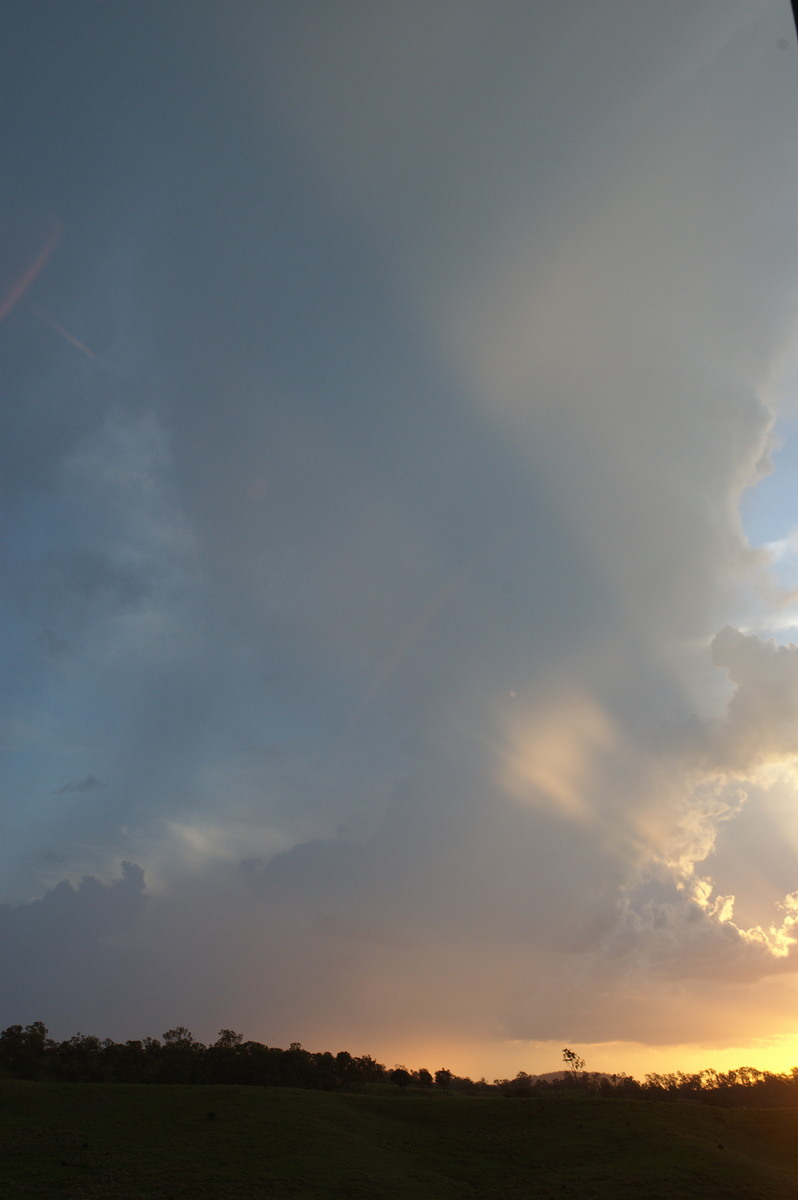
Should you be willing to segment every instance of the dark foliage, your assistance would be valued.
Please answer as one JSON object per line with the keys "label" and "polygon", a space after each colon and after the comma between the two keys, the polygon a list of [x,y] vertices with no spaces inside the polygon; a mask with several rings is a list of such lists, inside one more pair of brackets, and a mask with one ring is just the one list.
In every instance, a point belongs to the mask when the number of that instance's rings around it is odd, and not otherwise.
{"label": "dark foliage", "polygon": [[493,1084],[455,1075],[446,1068],[409,1070],[400,1064],[390,1070],[369,1055],[308,1051],[295,1041],[286,1050],[243,1039],[242,1035],[224,1028],[214,1043],[205,1046],[183,1026],[166,1031],[160,1040],[152,1037],[120,1043],[79,1033],[62,1042],[51,1039],[44,1024],[38,1020],[27,1026],[13,1025],[0,1032],[0,1074],[20,1079],[65,1082],[240,1084],[327,1090],[350,1090],[366,1084],[393,1084],[400,1090],[474,1093],[494,1091],[515,1099],[577,1093],[611,1099],[688,1100],[727,1107],[798,1108],[798,1066],[781,1075],[744,1066],[723,1074],[711,1069],[696,1073],[648,1074],[643,1083],[627,1075],[572,1070],[536,1077],[521,1070],[514,1079],[496,1079]]}
{"label": "dark foliage", "polygon": [[[166,1031],[161,1039],[149,1038],[118,1043],[79,1033],[62,1043],[49,1038],[44,1024],[38,1021],[26,1027],[14,1025],[0,1033],[0,1073],[16,1078],[76,1082],[179,1083],[246,1084],[331,1090],[384,1081],[389,1077],[385,1067],[367,1054],[356,1058],[349,1053],[310,1052],[295,1042],[286,1050],[244,1040],[242,1035],[223,1029],[214,1043],[207,1046],[197,1041],[184,1026]],[[408,1073],[408,1083],[416,1080]]]}
{"label": "dark foliage", "polygon": [[798,1066],[789,1072],[777,1074],[748,1067],[741,1067],[723,1074],[711,1069],[694,1074],[679,1072],[667,1074],[650,1074],[641,1082],[625,1074],[610,1075],[596,1072],[563,1073],[558,1077],[537,1077],[521,1072],[512,1080],[496,1080],[495,1084],[507,1098],[520,1098],[579,1092],[607,1098],[692,1101],[725,1107],[778,1108],[798,1107]]}

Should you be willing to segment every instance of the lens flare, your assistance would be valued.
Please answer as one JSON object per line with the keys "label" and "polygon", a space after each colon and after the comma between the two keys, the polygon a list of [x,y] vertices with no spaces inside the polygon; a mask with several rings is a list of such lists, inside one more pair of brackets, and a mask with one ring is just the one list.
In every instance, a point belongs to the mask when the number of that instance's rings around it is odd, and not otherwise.
{"label": "lens flare", "polygon": [[47,312],[27,301],[27,307],[37,316],[82,353],[91,360],[96,357],[94,352],[90,349],[76,337],[52,318]]}
{"label": "lens flare", "polygon": [[17,278],[6,291],[0,300],[0,321],[4,320],[26,293],[45,266],[59,242],[63,229],[62,222],[56,221],[47,241],[35,260],[22,275]]}

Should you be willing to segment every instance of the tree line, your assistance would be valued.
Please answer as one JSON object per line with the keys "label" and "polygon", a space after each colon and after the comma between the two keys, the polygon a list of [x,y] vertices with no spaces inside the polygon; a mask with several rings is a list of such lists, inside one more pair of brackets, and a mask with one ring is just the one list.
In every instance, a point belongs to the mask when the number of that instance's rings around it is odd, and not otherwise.
{"label": "tree line", "polygon": [[798,1067],[793,1067],[790,1072],[776,1073],[749,1067],[741,1067],[725,1072],[709,1069],[694,1073],[679,1072],[646,1074],[642,1082],[624,1073],[610,1074],[595,1072],[564,1073],[560,1078],[531,1076],[522,1071],[513,1079],[496,1081],[503,1095],[512,1098],[526,1098],[561,1092],[565,1086],[601,1097],[621,1099],[644,1099],[662,1101],[691,1101],[727,1107],[748,1107],[779,1108],[798,1107]]}
{"label": "tree line", "polygon": [[443,1067],[433,1073],[424,1068],[412,1072],[399,1065],[390,1070],[369,1055],[354,1056],[348,1052],[312,1052],[293,1042],[287,1050],[244,1040],[243,1035],[228,1029],[220,1030],[217,1040],[208,1046],[196,1040],[188,1029],[182,1026],[166,1031],[160,1039],[151,1037],[122,1043],[79,1033],[62,1042],[50,1038],[44,1024],[38,1020],[27,1026],[13,1025],[0,1032],[0,1073],[19,1079],[79,1082],[246,1084],[332,1090],[352,1088],[362,1084],[391,1083],[403,1089],[410,1086],[441,1089],[478,1087],[469,1079],[462,1079]]}
{"label": "tree line", "polygon": [[368,1084],[393,1084],[399,1089],[475,1093],[496,1093],[515,1100],[575,1093],[613,1099],[685,1100],[729,1106],[764,1107],[798,1107],[798,1067],[781,1074],[744,1066],[724,1073],[709,1069],[696,1073],[647,1074],[642,1082],[627,1075],[584,1071],[584,1060],[573,1051],[563,1050],[565,1070],[538,1077],[520,1070],[514,1079],[478,1080],[456,1075],[446,1068],[410,1070],[399,1064],[390,1069],[369,1055],[309,1051],[294,1041],[287,1049],[265,1046],[229,1029],[221,1030],[215,1042],[205,1046],[182,1026],[165,1031],[161,1039],[150,1037],[120,1043],[80,1033],[60,1042],[50,1038],[44,1024],[38,1020],[27,1026],[13,1025],[0,1032],[0,1075],[19,1079],[70,1082],[238,1084],[347,1091]]}

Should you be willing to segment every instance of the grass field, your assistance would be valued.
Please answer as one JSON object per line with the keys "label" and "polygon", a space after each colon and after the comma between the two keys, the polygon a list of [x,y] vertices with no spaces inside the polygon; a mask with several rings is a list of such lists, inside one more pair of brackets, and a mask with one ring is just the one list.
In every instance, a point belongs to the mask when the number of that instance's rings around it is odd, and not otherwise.
{"label": "grass field", "polygon": [[435,1094],[333,1093],[225,1086],[53,1084],[0,1081],[0,1197],[4,1200],[244,1200],[270,1198],[424,1200],[554,1200],[661,1200],[763,1200],[798,1197],[798,1110],[717,1109],[684,1103],[565,1098],[515,1100]]}

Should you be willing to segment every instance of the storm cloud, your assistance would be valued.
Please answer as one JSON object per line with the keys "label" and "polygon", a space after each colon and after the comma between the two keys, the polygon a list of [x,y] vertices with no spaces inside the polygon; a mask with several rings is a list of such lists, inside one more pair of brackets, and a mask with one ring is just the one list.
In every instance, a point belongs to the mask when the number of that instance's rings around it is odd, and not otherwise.
{"label": "storm cloud", "polygon": [[[14,209],[24,212],[45,195],[64,231],[28,296],[96,357],[90,359],[20,301],[0,322],[0,362],[18,402],[8,410],[2,518],[9,558],[0,591],[8,665],[1,706],[4,756],[0,1018],[125,1039],[185,1023],[203,1039],[231,1026],[258,1040],[374,1052],[392,1061],[446,1051],[454,1069],[553,1068],[551,1042],[588,1046],[622,1070],[672,1046],[714,1050],[794,1037],[798,830],[791,812],[798,711],[798,650],[784,641],[795,609],[774,545],[793,529],[782,506],[745,525],[745,500],[789,467],[797,367],[796,230],[798,54],[787,3],[607,4],[320,4],[285,6],[182,4],[49,9],[47,31],[25,11],[6,21],[21,96],[13,115]],[[40,63],[41,39],[74,47],[49,74]]]}

